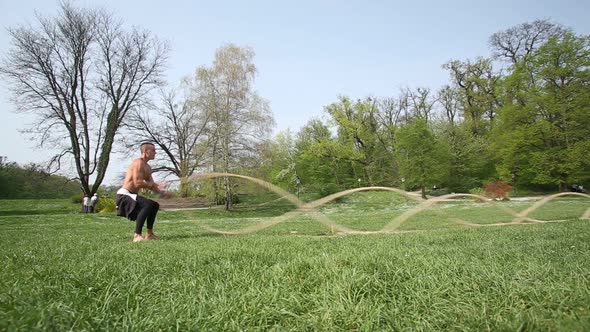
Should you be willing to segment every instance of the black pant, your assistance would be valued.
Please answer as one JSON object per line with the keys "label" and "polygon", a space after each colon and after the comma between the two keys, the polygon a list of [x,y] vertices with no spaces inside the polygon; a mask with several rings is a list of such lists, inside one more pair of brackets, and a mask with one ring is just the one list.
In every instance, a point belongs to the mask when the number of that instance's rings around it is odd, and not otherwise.
{"label": "black pant", "polygon": [[157,213],[159,209],[159,203],[147,198],[138,195],[136,200],[137,204],[136,208],[138,212],[137,216],[136,223],[135,233],[140,234],[142,233],[142,229],[145,222],[147,220],[147,229],[153,229],[153,225],[155,221]]}

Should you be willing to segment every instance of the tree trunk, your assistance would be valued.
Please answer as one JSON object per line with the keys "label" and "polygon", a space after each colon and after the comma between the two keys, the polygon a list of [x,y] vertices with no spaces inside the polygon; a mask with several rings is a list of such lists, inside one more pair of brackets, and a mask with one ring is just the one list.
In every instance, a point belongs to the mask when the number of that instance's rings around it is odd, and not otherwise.
{"label": "tree trunk", "polygon": [[105,131],[105,136],[104,140],[99,157],[97,168],[97,176],[95,181],[89,194],[94,193],[98,191],[99,187],[103,180],[110,160],[110,155],[114,141],[114,137],[117,131],[119,126],[118,121],[118,107],[113,105],[112,109],[108,116]]}
{"label": "tree trunk", "polygon": [[568,189],[567,183],[563,180],[560,180],[559,183],[559,191],[562,192],[566,192]]}
{"label": "tree trunk", "polygon": [[224,177],[225,197],[225,209],[227,210],[231,210],[233,206],[233,202],[232,195],[233,191],[232,190],[232,185],[231,181],[228,177]]}
{"label": "tree trunk", "polygon": [[180,189],[179,187],[181,197],[184,198],[189,197],[189,183],[187,177],[181,177],[180,180]]}

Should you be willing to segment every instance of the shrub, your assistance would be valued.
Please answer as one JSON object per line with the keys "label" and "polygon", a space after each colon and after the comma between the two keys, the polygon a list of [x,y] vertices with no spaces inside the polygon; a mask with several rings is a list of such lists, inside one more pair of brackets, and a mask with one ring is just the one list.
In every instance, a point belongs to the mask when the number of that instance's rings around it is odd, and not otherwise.
{"label": "shrub", "polygon": [[492,182],[485,185],[485,190],[486,196],[491,198],[495,200],[496,199],[508,200],[508,193],[512,190],[512,186],[509,185],[502,181],[494,181],[496,182]]}
{"label": "shrub", "polygon": [[108,213],[115,212],[116,210],[116,204],[114,199],[113,198],[105,197],[100,197],[98,200],[95,211],[102,213]]}
{"label": "shrub", "polygon": [[[485,196],[485,190],[481,188],[477,187],[479,188],[473,188],[469,190],[469,193],[475,195],[481,196]],[[478,203],[481,203],[485,201],[484,199],[479,198],[475,198],[474,201]]]}
{"label": "shrub", "polygon": [[470,195],[471,194],[483,196],[485,195],[485,193],[484,189],[477,187],[478,188],[473,188],[469,190]]}
{"label": "shrub", "polygon": [[335,193],[340,191],[340,189],[337,184],[332,183],[329,183],[325,184],[319,188],[319,192],[322,198],[323,197],[324,197]]}
{"label": "shrub", "polygon": [[70,201],[75,204],[82,204],[83,199],[83,195],[79,194],[75,194],[77,195],[73,195],[70,197]]}

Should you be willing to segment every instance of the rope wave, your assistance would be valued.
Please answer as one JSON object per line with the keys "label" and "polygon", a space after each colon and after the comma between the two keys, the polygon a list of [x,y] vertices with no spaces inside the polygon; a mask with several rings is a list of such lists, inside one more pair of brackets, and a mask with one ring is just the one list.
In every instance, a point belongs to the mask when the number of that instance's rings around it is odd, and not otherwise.
{"label": "rope wave", "polygon": [[[250,234],[279,224],[305,214],[310,216],[336,234],[364,234],[387,233],[400,233],[399,227],[409,219],[421,212],[432,209],[435,204],[450,199],[468,197],[491,203],[496,208],[513,217],[512,221],[504,223],[486,224],[475,224],[455,218],[450,219],[457,224],[469,227],[502,226],[521,224],[540,223],[551,222],[529,218],[530,214],[544,205],[557,198],[565,196],[577,196],[590,198],[587,194],[572,192],[560,193],[545,197],[538,201],[528,208],[519,213],[486,197],[473,194],[449,194],[426,200],[398,188],[377,186],[350,189],[332,194],[311,202],[304,202],[294,195],[277,186],[257,178],[237,174],[213,172],[204,174],[193,175],[188,179],[192,181],[228,177],[243,179],[254,183],[279,195],[294,204],[297,208],[284,214],[238,230],[228,231],[218,229],[205,225],[199,225],[209,232],[228,235]],[[356,230],[340,225],[317,209],[323,205],[350,194],[364,191],[387,191],[394,192],[419,203],[414,207],[398,216],[384,226],[381,230],[373,231]],[[580,218],[590,220],[590,208],[588,208]]]}

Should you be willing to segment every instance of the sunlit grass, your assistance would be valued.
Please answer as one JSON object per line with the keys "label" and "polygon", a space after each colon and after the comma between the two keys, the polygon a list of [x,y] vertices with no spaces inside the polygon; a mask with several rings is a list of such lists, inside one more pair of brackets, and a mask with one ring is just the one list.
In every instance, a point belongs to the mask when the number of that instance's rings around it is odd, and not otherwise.
{"label": "sunlit grass", "polygon": [[[294,208],[277,201],[261,211],[244,206],[229,214],[219,209],[161,212],[155,228],[162,240],[131,244],[132,223],[111,214],[81,215],[77,206],[63,201],[39,201],[30,214],[25,214],[31,202],[0,201],[0,253],[3,264],[0,270],[0,330],[222,330],[476,330],[543,330],[582,331],[590,328],[590,221],[578,219],[590,205],[587,199],[559,199],[537,210],[530,216],[542,220],[562,220],[554,223],[497,227],[466,228],[455,224],[448,218],[459,218],[478,223],[508,222],[513,219],[486,203],[442,202],[433,210],[423,211],[401,226],[410,233],[337,236],[306,214],[251,235],[226,236],[205,232],[200,224],[231,231],[255,224]],[[323,207],[322,212],[337,222],[361,230],[375,230],[417,204],[390,193],[357,193]],[[502,202],[519,213],[533,202]]]}

